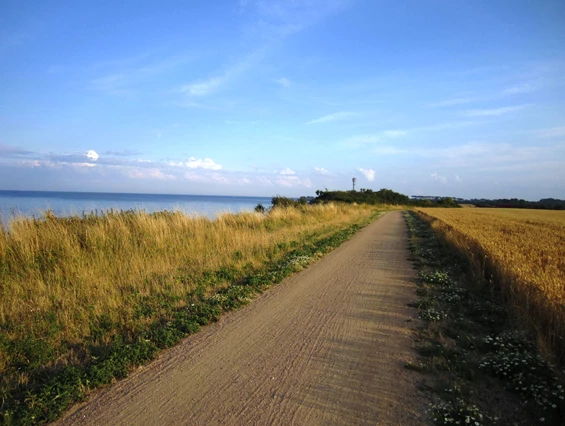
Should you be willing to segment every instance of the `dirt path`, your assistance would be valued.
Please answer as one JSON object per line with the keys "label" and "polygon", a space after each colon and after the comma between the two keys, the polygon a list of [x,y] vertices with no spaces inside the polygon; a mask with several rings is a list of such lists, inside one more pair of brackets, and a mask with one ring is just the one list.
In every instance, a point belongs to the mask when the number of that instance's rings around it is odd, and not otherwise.
{"label": "dirt path", "polygon": [[408,320],[416,313],[405,305],[414,298],[414,273],[408,258],[406,229],[401,212],[390,212],[369,226],[333,252],[301,273],[295,275],[260,296],[249,306],[224,316],[219,321],[187,339],[126,379],[92,397],[87,403],[74,408],[60,423],[66,425],[220,425],[423,425],[422,401],[415,388],[417,374],[404,368],[405,362],[414,359],[410,329],[417,322]]}

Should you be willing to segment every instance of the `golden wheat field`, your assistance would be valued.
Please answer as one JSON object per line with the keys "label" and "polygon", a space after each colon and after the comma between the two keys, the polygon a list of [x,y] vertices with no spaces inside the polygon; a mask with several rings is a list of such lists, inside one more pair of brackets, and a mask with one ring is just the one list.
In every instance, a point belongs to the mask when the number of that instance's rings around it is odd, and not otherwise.
{"label": "golden wheat field", "polygon": [[512,306],[523,321],[536,330],[538,336],[545,344],[558,349],[557,354],[562,360],[565,356],[565,211],[550,211],[519,209],[487,209],[469,208],[467,209],[418,209],[421,213],[431,221],[434,228],[471,257],[475,263],[480,265],[487,277],[497,281]]}

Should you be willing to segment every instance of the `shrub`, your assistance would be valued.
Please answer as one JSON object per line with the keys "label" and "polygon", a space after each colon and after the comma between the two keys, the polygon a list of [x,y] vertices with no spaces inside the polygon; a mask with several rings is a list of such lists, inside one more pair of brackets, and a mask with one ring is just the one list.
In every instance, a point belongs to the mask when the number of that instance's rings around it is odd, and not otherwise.
{"label": "shrub", "polygon": [[299,204],[298,202],[291,198],[277,195],[277,196],[272,197],[272,209],[279,208],[297,207]]}

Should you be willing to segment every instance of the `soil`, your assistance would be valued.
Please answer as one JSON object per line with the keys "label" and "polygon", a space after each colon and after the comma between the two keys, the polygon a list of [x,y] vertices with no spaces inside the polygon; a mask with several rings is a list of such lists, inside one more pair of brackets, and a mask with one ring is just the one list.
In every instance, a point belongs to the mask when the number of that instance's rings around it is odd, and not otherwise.
{"label": "soil", "polygon": [[135,371],[127,378],[92,395],[87,402],[74,407],[58,424],[65,425],[339,425],[419,425],[427,423],[424,411],[425,398],[417,391],[418,373],[404,367],[407,362],[415,362],[413,330],[419,323],[416,310],[406,305],[415,298],[415,272],[408,258],[407,231],[401,212],[389,212],[321,260],[262,294],[246,307],[222,316],[220,320],[186,339],[177,346],[164,352],[152,363]]}

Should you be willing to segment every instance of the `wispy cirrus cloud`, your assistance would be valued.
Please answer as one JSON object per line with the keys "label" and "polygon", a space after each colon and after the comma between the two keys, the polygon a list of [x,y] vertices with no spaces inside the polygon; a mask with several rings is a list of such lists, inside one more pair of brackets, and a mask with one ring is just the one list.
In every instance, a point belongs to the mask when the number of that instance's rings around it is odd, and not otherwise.
{"label": "wispy cirrus cloud", "polygon": [[127,82],[125,74],[117,73],[93,79],[90,81],[89,88],[96,91],[108,92],[112,92],[114,93],[122,89],[126,86],[130,86],[131,81]]}
{"label": "wispy cirrus cloud", "polygon": [[19,147],[7,145],[0,143],[0,157],[9,158],[20,157],[27,156],[33,154],[33,152]]}
{"label": "wispy cirrus cloud", "polygon": [[461,97],[434,102],[428,104],[427,107],[444,107],[453,106],[471,103],[480,102],[485,100],[489,98],[474,96],[467,97]]}
{"label": "wispy cirrus cloud", "polygon": [[[179,92],[190,99],[207,97],[221,91],[232,83],[242,78],[262,61],[267,53],[276,42],[297,33],[345,7],[352,0],[310,0],[306,2],[290,2],[285,0],[257,1],[248,0],[239,3],[239,12],[248,16],[247,31],[255,44],[260,47],[239,59],[222,71],[211,71],[207,77],[197,78],[180,87]],[[291,83],[289,79],[282,77],[273,81],[285,88],[290,87]],[[188,101],[180,105],[186,107],[201,107],[201,104]]]}
{"label": "wispy cirrus cloud", "polygon": [[534,86],[534,85],[526,83],[523,84],[521,84],[510,87],[502,91],[503,96],[504,95],[512,95],[525,93],[529,93],[534,91],[538,89]]}
{"label": "wispy cirrus cloud", "polygon": [[292,84],[292,82],[288,79],[283,77],[283,78],[276,79],[273,81],[277,83],[280,85],[286,88],[289,88]]}
{"label": "wispy cirrus cloud", "polygon": [[205,96],[210,94],[214,92],[221,86],[225,84],[230,78],[230,74],[227,73],[222,76],[218,77],[214,77],[203,80],[197,81],[183,86],[180,90],[181,93],[185,93],[192,96]]}
{"label": "wispy cirrus cloud", "polygon": [[242,57],[224,71],[214,76],[196,80],[180,87],[179,93],[187,95],[189,98],[209,96],[221,90],[231,82],[242,76],[258,64],[264,57],[266,53],[266,48],[260,48]]}
{"label": "wispy cirrus cloud", "polygon": [[401,130],[388,130],[382,132],[382,135],[387,138],[391,139],[395,139],[400,138],[407,136],[408,132],[409,131]]}
{"label": "wispy cirrus cloud", "polygon": [[479,125],[483,123],[476,120],[466,120],[464,121],[455,121],[445,122],[423,126],[413,128],[406,130],[407,133],[428,132],[440,131],[445,130],[461,128]]}
{"label": "wispy cirrus cloud", "polygon": [[462,94],[453,98],[440,101],[431,102],[426,106],[435,108],[448,107],[467,104],[491,101],[508,97],[515,95],[530,93],[538,90],[539,86],[538,84],[530,83],[519,83],[512,86],[497,90],[486,92],[482,94]]}
{"label": "wispy cirrus cloud", "polygon": [[158,52],[154,50],[146,50],[128,54],[130,55],[99,59],[90,66],[94,69],[101,70],[116,69],[134,69],[142,64],[150,63],[157,56]]}
{"label": "wispy cirrus cloud", "polygon": [[394,146],[379,146],[372,151],[378,155],[385,155],[410,157],[434,160],[433,164],[443,168],[467,168],[475,171],[483,171],[501,169],[531,170],[541,164],[552,164],[557,159],[565,158],[565,144],[553,145],[526,145],[512,144],[505,142],[490,143],[478,141],[438,148],[425,148],[418,146],[407,147],[400,149]]}
{"label": "wispy cirrus cloud", "polygon": [[378,146],[370,151],[373,152],[371,153],[381,156],[392,155],[396,155],[403,154],[411,152],[410,150],[398,148],[398,147],[387,145],[389,146]]}
{"label": "wispy cirrus cloud", "polygon": [[353,147],[380,142],[384,139],[381,135],[377,134],[366,134],[364,135],[358,135],[350,137],[342,141],[342,145]]}
{"label": "wispy cirrus cloud", "polygon": [[373,144],[392,139],[397,139],[405,137],[409,134],[409,130],[386,130],[378,133],[370,134],[356,135],[348,138],[342,141],[340,144],[349,147],[357,147],[359,146]]}
{"label": "wispy cirrus cloud", "polygon": [[[145,53],[126,58],[113,60],[103,61],[93,65],[96,72],[103,74],[98,77],[90,79],[87,86],[88,89],[112,94],[118,94],[131,93],[144,88],[147,82],[151,82],[158,77],[183,65],[195,59],[193,56],[182,53],[170,56],[163,56],[150,52]],[[100,72],[105,69],[105,73]]]}
{"label": "wispy cirrus cloud", "polygon": [[306,124],[314,124],[325,123],[340,120],[356,115],[354,112],[344,111],[340,112],[339,112],[327,115],[314,119],[310,121],[306,122]]}
{"label": "wispy cirrus cloud", "polygon": [[506,107],[499,108],[481,109],[474,109],[465,111],[460,114],[467,117],[488,117],[501,116],[510,113],[522,110],[530,106],[530,104],[524,104],[526,105],[521,105]]}
{"label": "wispy cirrus cloud", "polygon": [[254,23],[252,29],[264,37],[279,37],[288,36],[299,32],[313,25],[327,17],[347,7],[351,0],[318,0],[300,1],[274,0],[266,1],[260,0],[258,1],[250,1],[240,2],[240,11],[244,13],[249,13],[254,15]]}
{"label": "wispy cirrus cloud", "polygon": [[185,167],[191,169],[221,170],[223,165],[218,164],[209,158],[201,159],[197,159],[194,157],[190,157],[188,161],[185,162],[179,161],[176,162],[174,161],[167,163],[171,166],[178,167]]}
{"label": "wispy cirrus cloud", "polygon": [[163,180],[176,180],[178,176],[168,173],[166,173],[162,170],[158,168],[143,169],[141,168],[131,168],[125,171],[125,173],[128,177],[135,179],[140,179]]}
{"label": "wispy cirrus cloud", "polygon": [[[485,121],[476,120],[468,120],[464,121],[457,121],[447,122],[423,126],[404,129],[388,130],[370,134],[355,135],[338,142],[338,145],[346,148],[355,148],[363,146],[369,146],[384,143],[395,139],[399,139],[411,136],[418,135],[419,133],[436,132],[478,125]],[[392,154],[398,154],[406,151],[397,147],[382,145],[373,149],[374,153],[387,155]]]}
{"label": "wispy cirrus cloud", "polygon": [[561,126],[559,127],[555,127],[538,130],[536,132],[538,135],[544,138],[565,137],[565,126]]}
{"label": "wispy cirrus cloud", "polygon": [[106,151],[101,154],[103,155],[114,156],[121,157],[125,157],[138,156],[142,153],[141,152],[136,150],[125,150],[121,151]]}

